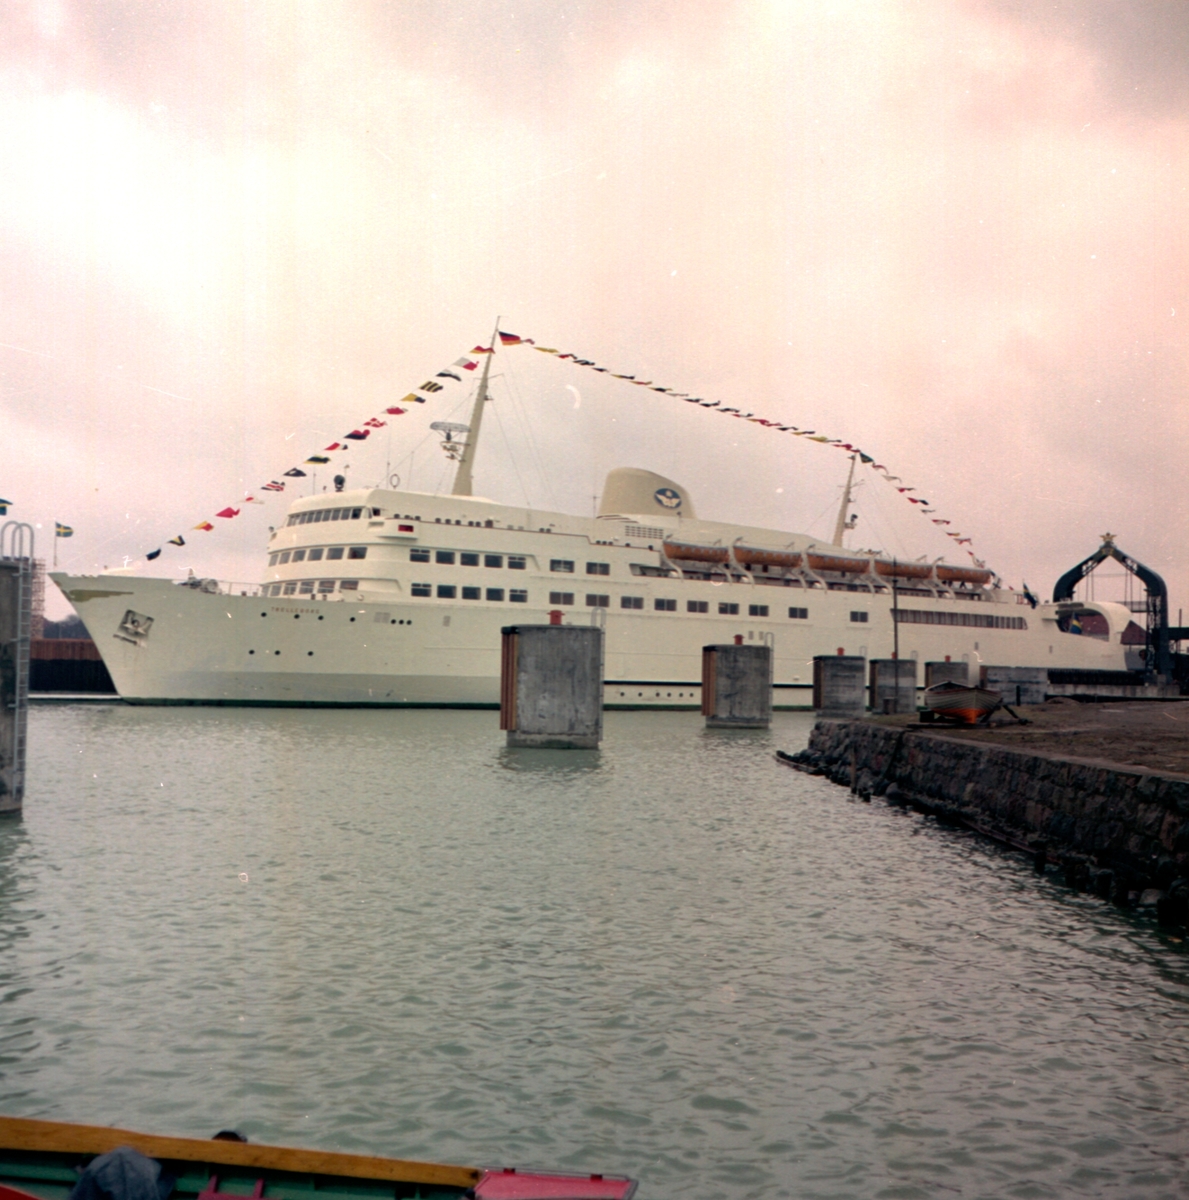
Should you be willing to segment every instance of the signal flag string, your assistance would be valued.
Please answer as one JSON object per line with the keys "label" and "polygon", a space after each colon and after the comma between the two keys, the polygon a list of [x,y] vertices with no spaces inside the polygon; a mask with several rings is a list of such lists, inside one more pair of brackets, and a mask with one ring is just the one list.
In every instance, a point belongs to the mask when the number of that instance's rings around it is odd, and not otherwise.
{"label": "signal flag string", "polygon": [[[770,419],[654,383],[631,374],[615,372],[591,359],[536,344],[535,340],[499,330],[497,339],[502,347],[526,346],[570,363],[699,407],[832,447],[857,455],[861,462],[877,473],[958,546],[972,547],[972,539],[955,530],[945,528],[953,522],[938,516],[928,500],[910,493],[917,491],[859,447],[837,438]],[[330,464],[330,455],[347,451],[351,442],[365,442],[374,430],[386,427],[388,421],[406,414],[412,404],[423,404],[443,390],[457,391],[467,377],[459,373],[476,371],[481,356],[494,353],[496,347],[477,345],[402,398],[330,444],[260,486],[259,491],[275,494],[284,492],[287,481],[307,477],[302,467]],[[239,516],[244,505],[265,503],[250,492],[235,506],[227,506],[213,514],[215,518],[229,520]],[[211,532],[216,526],[208,518],[191,527],[193,531]],[[986,563],[969,548],[965,551],[978,568],[985,568]],[[187,545],[181,532],[165,544],[180,547]],[[162,545],[145,555],[150,562],[162,555]]]}
{"label": "signal flag string", "polygon": [[[915,495],[916,487],[905,486],[902,478],[892,474],[888,468],[859,447],[841,439],[828,437],[813,430],[764,418],[754,413],[727,406],[656,384],[651,380],[641,380],[636,375],[616,372],[595,362],[572,353],[537,345],[535,340],[500,331],[499,338],[503,346],[531,345],[537,351],[614,378],[722,414],[749,421],[780,432],[790,433],[813,442],[832,446],[859,457],[860,461],[877,473],[922,514],[928,516],[933,524],[939,527],[951,526],[953,522],[938,516],[928,500]],[[972,539],[955,530],[940,528],[958,546],[972,547]],[[986,563],[975,555],[972,549],[966,549],[967,554],[978,568],[986,568]]]}

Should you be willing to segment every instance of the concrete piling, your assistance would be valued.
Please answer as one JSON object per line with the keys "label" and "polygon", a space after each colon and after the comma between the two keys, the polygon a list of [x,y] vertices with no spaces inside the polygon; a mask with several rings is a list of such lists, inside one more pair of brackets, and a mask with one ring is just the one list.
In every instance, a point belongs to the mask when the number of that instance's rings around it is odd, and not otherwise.
{"label": "concrete piling", "polygon": [[930,661],[925,663],[924,687],[928,688],[946,682],[952,682],[965,686],[969,685],[969,664],[964,661]]}
{"label": "concrete piling", "polygon": [[570,749],[599,747],[602,731],[603,679],[603,631],[599,627],[554,624],[509,626],[502,629],[501,692],[500,728],[507,732],[507,746]]}
{"label": "concrete piling", "polygon": [[20,815],[24,795],[33,580],[33,530],[29,525],[9,521],[0,532],[0,814]]}
{"label": "concrete piling", "polygon": [[870,707],[873,713],[880,714],[912,713],[916,711],[916,661],[912,659],[878,659],[870,661]]}
{"label": "concrete piling", "polygon": [[863,717],[865,710],[865,656],[814,656],[813,706],[819,717],[836,718]]}
{"label": "concrete piling", "polygon": [[765,644],[742,645],[736,638],[736,644],[703,646],[702,663],[702,710],[707,728],[768,728],[771,722],[772,706],[772,648]]}
{"label": "concrete piling", "polygon": [[1003,702],[1009,705],[1036,705],[1045,703],[1048,680],[1047,668],[1040,667],[1012,667],[985,665],[980,669],[980,686],[1002,694]]}

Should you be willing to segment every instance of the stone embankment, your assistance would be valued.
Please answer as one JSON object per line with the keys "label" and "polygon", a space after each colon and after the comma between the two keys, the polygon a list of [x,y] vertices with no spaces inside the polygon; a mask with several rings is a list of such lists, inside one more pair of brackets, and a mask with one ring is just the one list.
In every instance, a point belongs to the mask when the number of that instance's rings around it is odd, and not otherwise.
{"label": "stone embankment", "polygon": [[983,833],[1032,854],[1038,869],[1056,863],[1069,886],[1126,905],[1154,905],[1162,922],[1189,924],[1189,777],[1164,774],[1133,766],[1077,760],[1059,755],[935,733],[928,727],[860,721],[818,720],[805,751],[780,758],[802,770],[825,775],[867,799],[874,796]]}

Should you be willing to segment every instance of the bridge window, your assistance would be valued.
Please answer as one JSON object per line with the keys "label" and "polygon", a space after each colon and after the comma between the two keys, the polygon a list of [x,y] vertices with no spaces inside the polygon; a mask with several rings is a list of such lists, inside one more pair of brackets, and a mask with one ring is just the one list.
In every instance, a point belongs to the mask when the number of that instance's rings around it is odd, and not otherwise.
{"label": "bridge window", "polygon": [[790,607],[788,610],[788,616],[792,619],[799,619],[803,620],[808,619],[808,609],[801,607]]}
{"label": "bridge window", "polygon": [[739,607],[738,603],[721,602],[718,605],[718,611],[719,615],[738,615],[739,611]]}
{"label": "bridge window", "polygon": [[703,614],[708,613],[708,601],[689,600],[687,603],[687,611],[691,613],[699,613]]}

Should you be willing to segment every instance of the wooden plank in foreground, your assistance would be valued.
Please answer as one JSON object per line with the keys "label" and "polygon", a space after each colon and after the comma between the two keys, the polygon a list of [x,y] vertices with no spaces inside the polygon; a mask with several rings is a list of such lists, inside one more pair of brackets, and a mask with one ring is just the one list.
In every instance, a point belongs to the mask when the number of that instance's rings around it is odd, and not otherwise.
{"label": "wooden plank in foreground", "polygon": [[0,1149],[87,1154],[99,1155],[128,1144],[151,1158],[329,1176],[340,1176],[397,1182],[436,1184],[466,1188],[476,1186],[483,1173],[477,1168],[304,1149],[205,1139],[163,1137],[114,1128],[72,1124],[24,1118],[0,1117]]}

